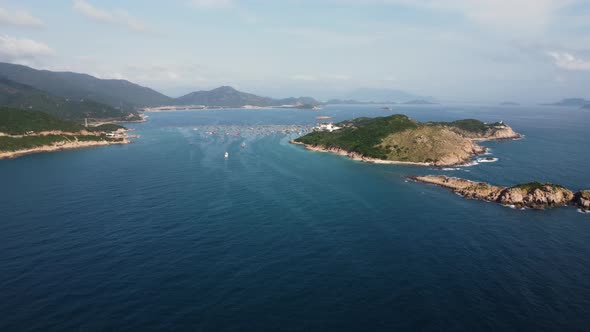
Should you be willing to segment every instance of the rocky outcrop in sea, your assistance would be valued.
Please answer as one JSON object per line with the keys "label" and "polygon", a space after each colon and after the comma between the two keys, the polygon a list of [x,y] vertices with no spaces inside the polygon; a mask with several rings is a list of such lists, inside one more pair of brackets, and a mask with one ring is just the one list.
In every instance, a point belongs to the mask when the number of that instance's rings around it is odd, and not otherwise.
{"label": "rocky outcrop in sea", "polygon": [[584,212],[590,212],[590,190],[581,190],[575,194],[575,198],[574,198],[576,206],[577,206]]}
{"label": "rocky outcrop in sea", "polygon": [[590,190],[583,190],[576,193],[562,186],[548,183],[541,183],[535,182],[508,187],[496,186],[483,182],[476,182],[464,179],[442,176],[430,176],[415,176],[410,178],[416,181],[433,184],[450,189],[454,192],[468,199],[475,199],[495,202],[500,204],[517,208],[523,208],[542,209],[570,205],[578,207],[582,211],[590,211]]}

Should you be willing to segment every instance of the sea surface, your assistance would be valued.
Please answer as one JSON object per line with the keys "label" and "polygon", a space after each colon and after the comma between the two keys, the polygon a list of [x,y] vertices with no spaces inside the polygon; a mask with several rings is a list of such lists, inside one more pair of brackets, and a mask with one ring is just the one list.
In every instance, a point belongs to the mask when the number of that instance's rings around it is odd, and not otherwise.
{"label": "sea surface", "polygon": [[[571,207],[542,211],[513,209],[486,202],[466,200],[445,189],[406,180],[408,175],[441,174],[507,185],[536,180],[559,183],[574,190],[590,188],[590,112],[576,109],[541,106],[504,107],[477,105],[394,106],[393,112],[370,106],[331,106],[321,110],[221,110],[150,113],[148,122],[129,125],[139,137],[130,145],[30,155],[0,162],[0,331],[403,331],[588,331],[590,327],[590,217]],[[523,140],[483,143],[499,161],[443,170],[429,167],[365,164],[334,155],[308,151],[287,142],[323,114],[337,121],[362,116],[380,116],[401,112],[423,122],[476,118],[486,121],[504,121],[526,136]]]}

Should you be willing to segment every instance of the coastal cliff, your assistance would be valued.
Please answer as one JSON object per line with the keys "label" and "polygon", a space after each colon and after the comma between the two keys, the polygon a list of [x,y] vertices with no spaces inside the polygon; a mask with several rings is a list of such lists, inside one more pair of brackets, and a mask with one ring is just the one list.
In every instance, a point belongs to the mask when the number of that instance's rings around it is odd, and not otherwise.
{"label": "coastal cliff", "polygon": [[416,181],[432,184],[451,189],[454,192],[466,198],[482,200],[493,202],[508,206],[512,206],[516,208],[522,208],[543,209],[547,208],[571,205],[578,207],[582,211],[590,211],[590,191],[585,190],[575,193],[568,189],[556,184],[534,182],[508,187],[496,186],[481,182],[476,182],[464,179],[441,176],[430,176],[415,176],[410,178]]}
{"label": "coastal cliff", "polygon": [[424,165],[437,166],[449,166],[465,164],[469,162],[471,158],[486,152],[485,148],[477,144],[478,141],[493,140],[516,139],[523,137],[509,126],[501,122],[487,124],[478,120],[469,119],[450,122],[432,122],[422,123],[403,115],[399,114],[386,117],[370,118],[361,118],[337,123],[334,127],[339,129],[328,131],[318,130],[291,141],[291,143],[304,145],[308,150],[334,153],[365,162],[378,163]]}

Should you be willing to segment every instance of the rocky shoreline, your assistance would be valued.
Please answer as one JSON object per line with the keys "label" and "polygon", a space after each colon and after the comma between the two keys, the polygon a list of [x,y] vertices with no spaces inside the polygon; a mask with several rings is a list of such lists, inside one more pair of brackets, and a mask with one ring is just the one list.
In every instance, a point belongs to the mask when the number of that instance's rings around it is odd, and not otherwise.
{"label": "rocky shoreline", "polygon": [[320,152],[330,153],[348,157],[353,160],[367,163],[382,164],[390,164],[407,165],[430,166],[433,164],[429,163],[407,162],[401,161],[383,160],[381,159],[371,158],[363,156],[361,154],[344,150],[339,148],[326,148],[310,145],[292,140],[288,142],[291,144],[302,145],[307,150],[311,151]]}
{"label": "rocky shoreline", "polygon": [[305,149],[310,151],[330,153],[348,157],[350,159],[357,161],[376,164],[406,165],[423,166],[449,167],[456,166],[462,166],[469,165],[471,159],[486,153],[487,149],[478,145],[473,148],[468,158],[462,158],[454,156],[441,162],[412,162],[388,160],[366,157],[358,153],[348,151],[338,148],[326,148],[319,146],[314,146],[292,140],[288,143],[296,145],[302,145]]}
{"label": "rocky shoreline", "polygon": [[494,186],[483,182],[476,182],[464,179],[451,177],[429,175],[427,176],[413,176],[409,178],[415,181],[431,184],[450,189],[464,198],[488,201],[520,209],[524,208],[541,209],[564,206],[575,206],[582,212],[590,212],[590,190],[582,190],[575,193],[572,191],[559,185],[546,183],[542,184],[536,182],[518,185],[511,187]]}
{"label": "rocky shoreline", "polygon": [[29,149],[25,149],[14,151],[0,151],[0,159],[11,159],[19,157],[30,154],[46,152],[52,152],[75,149],[94,147],[103,146],[128,144],[132,142],[125,138],[120,141],[76,141],[72,142],[64,141],[48,145],[41,146]]}

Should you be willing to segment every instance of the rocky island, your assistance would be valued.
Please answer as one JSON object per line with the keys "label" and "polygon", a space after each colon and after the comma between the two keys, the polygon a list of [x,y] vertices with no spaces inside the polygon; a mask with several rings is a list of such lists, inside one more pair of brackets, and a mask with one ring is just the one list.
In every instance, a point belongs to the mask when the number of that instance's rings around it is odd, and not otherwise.
{"label": "rocky island", "polygon": [[485,123],[479,120],[469,119],[450,122],[431,122],[421,123],[404,115],[398,114],[392,116],[372,118],[360,118],[335,124],[331,126],[329,130],[318,130],[291,141],[291,143],[303,145],[309,150],[327,152],[343,155],[355,160],[374,163],[407,164],[434,166],[450,166],[468,163],[471,158],[486,152],[486,148],[478,145],[476,141],[515,139],[523,137],[503,122]]}
{"label": "rocky island", "polygon": [[510,187],[495,186],[484,182],[476,182],[464,179],[442,176],[437,176],[429,175],[427,176],[414,176],[410,178],[416,181],[436,185],[450,189],[454,192],[466,198],[495,202],[500,204],[517,208],[523,208],[542,209],[570,205],[578,207],[583,212],[590,212],[590,190],[581,190],[576,193],[562,186],[555,184],[535,182],[517,185]]}
{"label": "rocky island", "polygon": [[125,127],[113,124],[105,124],[93,127],[85,127],[74,122],[62,120],[43,112],[9,108],[0,108],[0,159],[13,158],[32,153],[57,151],[61,150],[118,144],[126,144],[130,143]]}

